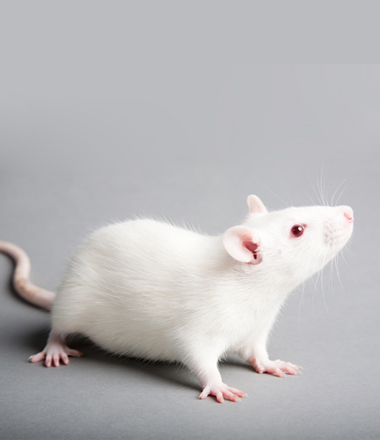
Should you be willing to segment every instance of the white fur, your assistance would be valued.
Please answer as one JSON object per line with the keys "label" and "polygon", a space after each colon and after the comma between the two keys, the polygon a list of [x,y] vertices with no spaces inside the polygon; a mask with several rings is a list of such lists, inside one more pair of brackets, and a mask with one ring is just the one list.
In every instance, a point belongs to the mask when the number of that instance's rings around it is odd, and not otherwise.
{"label": "white fur", "polygon": [[[180,361],[189,366],[197,375],[204,387],[222,383],[216,362],[227,352],[237,352],[246,360],[264,365],[268,360],[266,341],[277,314],[290,291],[326,264],[346,243],[352,233],[352,224],[343,213],[353,214],[350,207],[322,207],[290,208],[275,212],[268,212],[259,198],[251,196],[248,200],[250,214],[237,231],[245,230],[243,239],[235,236],[236,228],[229,230],[224,236],[206,236],[165,223],[147,219],[123,222],[100,229],[90,236],[78,250],[72,260],[57,294],[52,311],[53,330],[61,335],[80,331],[102,347],[112,352],[158,360]],[[236,261],[236,247],[242,246],[250,235],[258,246],[259,264],[251,259]],[[290,231],[293,225],[306,225],[304,235],[298,238],[291,237]]]}

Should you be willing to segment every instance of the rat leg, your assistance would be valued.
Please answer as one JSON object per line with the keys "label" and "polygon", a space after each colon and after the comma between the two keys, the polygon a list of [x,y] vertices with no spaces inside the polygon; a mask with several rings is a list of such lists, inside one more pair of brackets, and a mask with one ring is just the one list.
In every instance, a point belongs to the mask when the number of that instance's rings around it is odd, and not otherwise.
{"label": "rat leg", "polygon": [[199,399],[203,400],[208,396],[215,396],[217,401],[222,404],[225,399],[236,402],[240,400],[240,398],[245,396],[245,393],[235,388],[230,387],[223,382],[217,366],[218,360],[218,356],[209,354],[206,349],[206,351],[188,359],[187,364],[196,375],[202,385],[203,389],[202,393],[199,395]]}
{"label": "rat leg", "polygon": [[77,350],[71,349],[66,345],[65,335],[58,332],[52,329],[49,336],[47,343],[43,351],[34,355],[30,356],[29,361],[35,363],[45,360],[45,366],[48,367],[54,366],[59,367],[61,362],[65,365],[69,365],[69,356],[78,357],[84,356],[83,354]]}
{"label": "rat leg", "polygon": [[270,360],[266,349],[266,343],[269,332],[269,330],[263,332],[258,336],[252,340],[239,351],[239,355],[245,360],[249,362],[257,373],[268,373],[280,377],[284,377],[286,374],[295,375],[300,371],[300,366],[292,364],[292,363],[279,360],[274,361]]}

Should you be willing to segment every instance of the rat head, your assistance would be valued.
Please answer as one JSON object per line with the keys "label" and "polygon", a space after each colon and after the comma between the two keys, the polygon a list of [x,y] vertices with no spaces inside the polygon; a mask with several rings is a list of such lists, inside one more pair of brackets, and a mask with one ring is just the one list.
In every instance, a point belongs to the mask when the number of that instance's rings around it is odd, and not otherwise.
{"label": "rat head", "polygon": [[256,196],[252,195],[247,198],[249,214],[243,225],[233,227],[227,230],[222,238],[226,250],[234,259],[242,264],[256,266],[269,275],[283,281],[287,279],[297,284],[319,270],[341,250],[351,236],[353,228],[353,210],[347,206],[330,207],[326,206],[316,206],[296,208],[292,207],[280,211],[268,212],[261,200]]}

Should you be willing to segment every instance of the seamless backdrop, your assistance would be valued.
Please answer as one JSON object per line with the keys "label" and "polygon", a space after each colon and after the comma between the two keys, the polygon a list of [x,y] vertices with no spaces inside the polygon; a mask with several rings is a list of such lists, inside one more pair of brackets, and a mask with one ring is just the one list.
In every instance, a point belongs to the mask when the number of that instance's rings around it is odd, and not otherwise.
{"label": "seamless backdrop", "polygon": [[[1,59],[0,128],[0,239],[13,242],[25,249],[32,259],[32,281],[54,291],[70,255],[88,233],[109,222],[140,216],[167,218],[179,225],[190,225],[209,234],[219,234],[245,217],[247,194],[259,195],[270,210],[325,202],[351,205],[355,212],[354,235],[339,260],[292,294],[274,328],[269,345],[270,356],[303,365],[303,375],[283,379],[258,374],[234,358],[220,365],[224,381],[249,393],[240,403],[217,404],[212,398],[198,402],[200,388],[195,378],[183,367],[110,356],[83,339],[75,338],[71,344],[86,353],[83,359],[73,359],[68,367],[49,369],[27,363],[28,356],[43,348],[49,329],[49,313],[30,306],[16,296],[10,282],[13,263],[0,254],[0,437],[4,439],[206,438],[325,439],[379,439],[379,273],[380,65],[256,64],[252,58],[235,59],[231,54],[241,39],[239,21],[234,22],[235,41],[228,23],[229,8],[177,6],[110,2],[72,3],[18,2],[5,8],[1,30],[6,37]],[[246,14],[239,9],[236,16],[244,22]]]}

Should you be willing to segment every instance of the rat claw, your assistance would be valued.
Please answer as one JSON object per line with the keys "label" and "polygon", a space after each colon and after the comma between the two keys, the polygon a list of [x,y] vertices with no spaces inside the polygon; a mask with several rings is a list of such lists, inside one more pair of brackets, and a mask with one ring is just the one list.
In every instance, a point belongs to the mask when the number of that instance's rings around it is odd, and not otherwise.
{"label": "rat claw", "polygon": [[201,394],[199,395],[199,399],[202,400],[206,398],[210,393],[210,387],[205,387]]}
{"label": "rat claw", "polygon": [[28,360],[28,361],[32,363],[36,363],[41,361],[45,359],[46,355],[45,351],[38,353],[29,357]]}
{"label": "rat claw", "polygon": [[45,366],[48,368],[50,368],[52,364],[52,359],[50,355],[46,357],[45,362]]}

